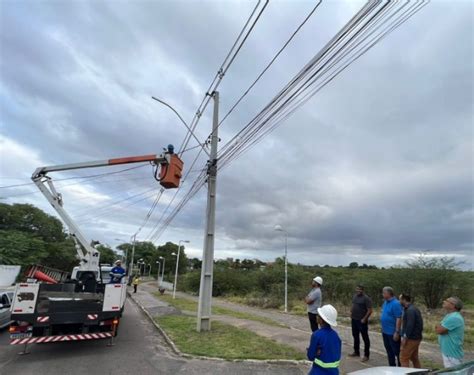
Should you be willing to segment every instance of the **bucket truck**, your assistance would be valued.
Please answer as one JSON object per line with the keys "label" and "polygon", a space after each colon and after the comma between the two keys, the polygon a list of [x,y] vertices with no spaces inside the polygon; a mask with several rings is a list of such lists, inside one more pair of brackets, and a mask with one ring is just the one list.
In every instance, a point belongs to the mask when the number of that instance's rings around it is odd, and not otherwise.
{"label": "bucket truck", "polygon": [[175,188],[179,186],[183,166],[183,162],[174,152],[173,146],[169,145],[167,150],[160,155],[147,155],[54,166],[41,167],[35,170],[32,176],[33,181],[61,218],[74,241],[79,263],[72,273],[71,279],[66,281],[62,279],[57,280],[38,269],[30,273],[26,281],[17,285],[11,307],[11,319],[15,322],[9,327],[11,345],[24,344],[26,349],[27,344],[112,338],[116,336],[126,297],[126,280],[116,283],[104,283],[101,274],[99,251],[91,245],[74,221],[64,209],[62,196],[56,189],[49,173],[62,171],[148,162],[155,167],[155,177],[165,189]]}

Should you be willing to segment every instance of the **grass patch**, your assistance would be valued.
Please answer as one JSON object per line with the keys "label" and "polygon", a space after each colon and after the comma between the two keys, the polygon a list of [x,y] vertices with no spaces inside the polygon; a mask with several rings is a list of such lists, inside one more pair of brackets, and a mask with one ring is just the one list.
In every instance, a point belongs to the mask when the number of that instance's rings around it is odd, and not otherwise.
{"label": "grass patch", "polygon": [[161,295],[158,291],[153,294],[159,299],[170,304],[172,306],[177,308],[178,309],[184,311],[182,310],[193,312],[197,312],[198,307],[198,303],[194,301],[189,299],[179,298],[173,299],[171,294],[165,294]]}
{"label": "grass patch", "polygon": [[[267,325],[280,327],[283,328],[287,328],[286,326],[268,318],[245,312],[235,311],[231,309],[218,306],[212,306],[212,313],[218,315],[223,315],[230,316],[235,318],[256,321]],[[162,295],[157,292],[153,294],[158,298],[183,311],[197,312],[198,307],[198,303],[192,300],[184,298],[179,298],[173,299],[171,295]]]}
{"label": "grass patch", "polygon": [[300,360],[305,358],[302,353],[288,346],[280,344],[272,340],[260,336],[248,330],[234,327],[220,322],[213,322],[211,332],[196,332],[196,317],[170,315],[161,317],[155,318],[160,325],[167,333],[181,351],[198,356],[207,356],[223,358],[228,360],[237,359],[291,359]]}
{"label": "grass patch", "polygon": [[239,319],[243,319],[255,321],[268,325],[283,328],[288,328],[288,327],[269,318],[256,315],[246,312],[236,311],[226,308],[216,306],[212,308],[213,313],[220,315],[225,315],[234,317]]}

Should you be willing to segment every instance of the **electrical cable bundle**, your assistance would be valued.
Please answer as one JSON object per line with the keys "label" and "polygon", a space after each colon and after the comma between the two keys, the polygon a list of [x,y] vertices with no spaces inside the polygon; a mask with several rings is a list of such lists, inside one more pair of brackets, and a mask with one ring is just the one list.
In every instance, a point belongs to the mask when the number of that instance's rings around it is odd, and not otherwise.
{"label": "electrical cable bundle", "polygon": [[[405,22],[430,2],[421,0],[415,2],[370,0],[363,6],[341,30],[291,79],[280,92],[221,149],[218,154],[218,170],[224,168],[267,135],[344,70],[389,34]],[[207,179],[207,168],[203,168],[189,189],[166,219],[158,222],[151,238],[157,240],[184,206],[204,185]],[[248,89],[231,109],[230,113],[248,92]],[[228,113],[219,125],[227,118]]]}

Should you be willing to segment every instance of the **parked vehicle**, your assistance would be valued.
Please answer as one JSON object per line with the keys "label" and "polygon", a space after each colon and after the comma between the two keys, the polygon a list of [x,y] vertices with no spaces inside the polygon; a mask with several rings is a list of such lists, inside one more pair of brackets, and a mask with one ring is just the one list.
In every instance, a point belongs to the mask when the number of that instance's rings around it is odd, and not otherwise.
{"label": "parked vehicle", "polygon": [[13,291],[5,290],[0,290],[0,329],[10,325],[12,321],[11,316],[10,309],[12,302],[14,294],[14,292]]}
{"label": "parked vehicle", "polygon": [[349,375],[401,375],[405,374],[428,375],[470,375],[474,374],[474,361],[470,361],[454,367],[446,369],[435,370],[410,368],[394,367],[383,366],[379,367],[374,367],[349,373]]}

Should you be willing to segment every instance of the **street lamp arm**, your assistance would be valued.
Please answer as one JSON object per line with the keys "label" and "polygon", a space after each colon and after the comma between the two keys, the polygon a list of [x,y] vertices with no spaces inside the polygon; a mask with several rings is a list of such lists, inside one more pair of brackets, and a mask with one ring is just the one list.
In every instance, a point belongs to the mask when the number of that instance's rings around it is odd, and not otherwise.
{"label": "street lamp arm", "polygon": [[152,95],[152,99],[153,99],[164,105],[173,111],[177,116],[186,128],[196,141],[202,148],[205,153],[209,156],[210,156],[209,152],[207,150],[202,143],[201,143],[192,130],[184,120],[180,114],[169,104],[162,100],[153,96]]}

